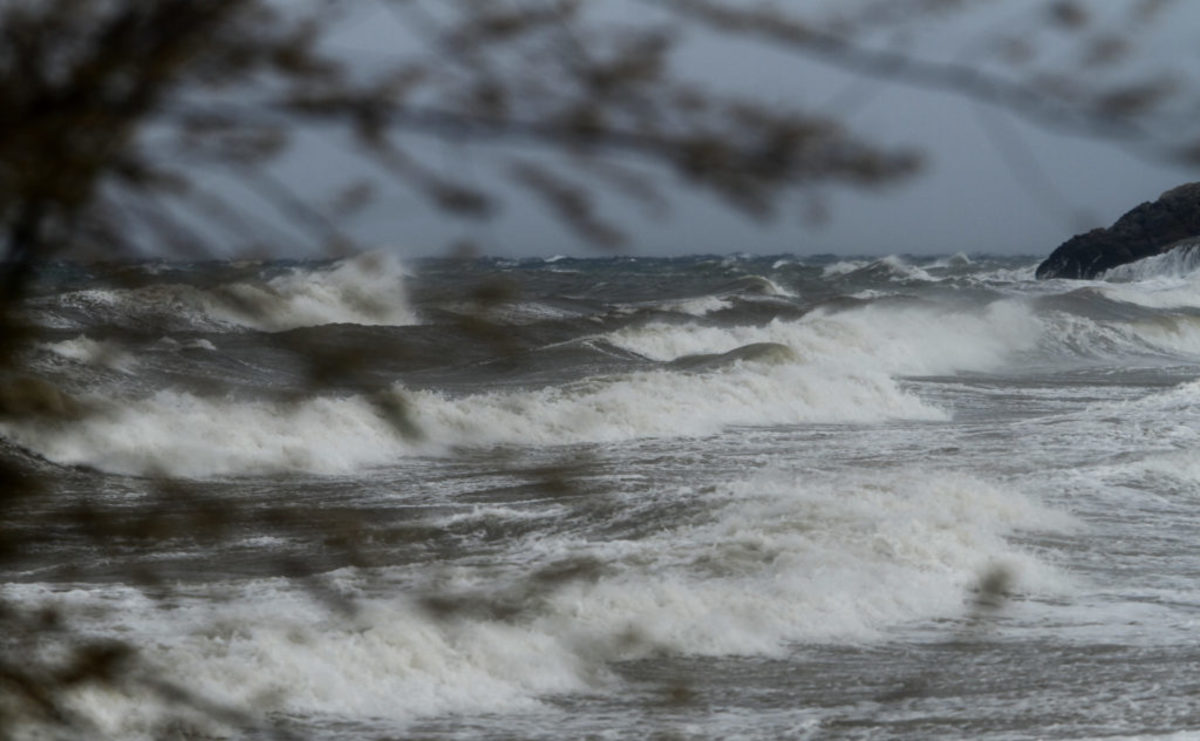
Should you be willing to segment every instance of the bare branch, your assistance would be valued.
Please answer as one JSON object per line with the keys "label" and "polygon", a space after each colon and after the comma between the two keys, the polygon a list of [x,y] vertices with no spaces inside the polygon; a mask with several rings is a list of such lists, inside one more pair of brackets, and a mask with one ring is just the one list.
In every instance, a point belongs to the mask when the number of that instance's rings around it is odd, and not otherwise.
{"label": "bare branch", "polygon": [[[851,72],[902,84],[949,92],[1006,109],[1042,126],[1112,141],[1144,157],[1159,160],[1178,161],[1178,148],[1171,142],[1165,141],[1140,124],[1132,114],[1144,112],[1147,104],[1158,99],[1162,91],[1155,87],[1152,94],[1140,86],[1136,92],[1113,91],[1092,105],[1081,105],[1071,99],[1069,87],[1039,85],[1010,80],[966,64],[923,60],[894,50],[866,48],[771,9],[746,10],[710,0],[668,0],[654,5],[668,7],[679,14],[722,32],[753,36],[809,58]],[[1074,4],[1060,4],[1055,16],[1078,24],[1081,19],[1071,10]]]}

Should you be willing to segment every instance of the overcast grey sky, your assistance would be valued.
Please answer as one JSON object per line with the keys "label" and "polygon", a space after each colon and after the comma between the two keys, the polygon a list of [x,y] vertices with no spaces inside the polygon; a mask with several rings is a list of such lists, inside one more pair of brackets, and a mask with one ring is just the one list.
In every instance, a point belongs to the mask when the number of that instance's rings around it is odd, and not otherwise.
{"label": "overcast grey sky", "polygon": [[[699,34],[686,46],[679,62],[690,76],[718,89],[732,88],[802,109],[829,112],[867,140],[918,149],[926,158],[919,174],[871,192],[833,185],[820,191],[829,217],[819,222],[807,217],[803,197],[787,201],[775,218],[763,224],[731,211],[709,196],[693,193],[667,175],[660,181],[671,188],[673,203],[668,213],[655,217],[620,199],[603,199],[608,214],[622,223],[630,235],[629,253],[655,255],[735,252],[816,254],[968,253],[1045,254],[1076,232],[1109,224],[1125,211],[1184,181],[1200,179],[1200,171],[1148,161],[1112,143],[1037,127],[1009,111],[950,94],[884,81],[867,81],[795,56],[746,44],[729,44]],[[413,194],[390,193],[360,218],[359,233],[366,243],[413,255],[439,254],[454,239],[469,239],[491,255],[599,254],[533,203],[513,194],[496,217],[483,223],[465,223],[435,212]],[[1200,60],[1200,3],[1188,3],[1138,41],[1149,63],[1194,70]],[[432,141],[423,146],[427,161],[502,188],[488,173],[499,154],[486,145],[448,145]],[[358,49],[387,50],[403,35],[386,14],[367,11],[341,34],[337,43]],[[919,39],[952,55],[962,50],[964,36],[981,28],[954,26],[937,30],[933,40]],[[1046,33],[1036,39],[1044,56],[1066,53],[1072,39],[1063,34]],[[1045,4],[1015,0],[999,5],[1020,31],[1023,13]],[[331,165],[314,155],[297,171],[319,180]],[[1099,4],[1104,9],[1132,7],[1133,2]],[[917,52],[930,57],[927,45]]]}

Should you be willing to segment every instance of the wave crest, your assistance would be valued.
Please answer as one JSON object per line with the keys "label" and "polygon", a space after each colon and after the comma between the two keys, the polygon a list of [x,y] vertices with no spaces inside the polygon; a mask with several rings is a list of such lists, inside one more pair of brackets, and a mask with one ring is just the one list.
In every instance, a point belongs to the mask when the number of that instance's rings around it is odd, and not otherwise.
{"label": "wave crest", "polygon": [[1132,282],[1158,278],[1174,278],[1190,276],[1200,267],[1200,240],[1192,239],[1178,244],[1166,252],[1112,268],[1102,273],[1101,280],[1119,282]]}
{"label": "wave crest", "polygon": [[[88,466],[114,473],[202,477],[303,472],[334,474],[393,463],[406,456],[439,453],[463,446],[606,443],[649,437],[707,436],[732,426],[762,426],[813,423],[864,423],[896,418],[941,420],[946,414],[902,389],[886,373],[865,370],[850,376],[835,369],[781,362],[777,346],[745,351],[754,358],[724,358],[721,369],[707,373],[683,373],[664,370],[590,379],[563,386],[452,397],[432,391],[408,391],[398,386],[383,396],[316,397],[293,402],[214,399],[168,390],[146,398],[118,401],[96,398],[85,400],[92,414],[65,426],[31,420],[0,423],[0,433],[56,463]],[[401,410],[405,423],[399,426],[390,410]],[[420,432],[419,436],[405,433],[406,425]]]}
{"label": "wave crest", "polygon": [[233,326],[271,332],[336,323],[403,326],[420,323],[409,303],[404,283],[405,272],[397,257],[382,253],[367,253],[319,267],[295,267],[267,280],[246,281],[203,287],[180,283],[160,283],[129,289],[92,289],[77,291],[59,297],[61,304],[87,314],[94,321],[98,316],[113,325],[140,328],[150,325],[167,330],[222,330]]}

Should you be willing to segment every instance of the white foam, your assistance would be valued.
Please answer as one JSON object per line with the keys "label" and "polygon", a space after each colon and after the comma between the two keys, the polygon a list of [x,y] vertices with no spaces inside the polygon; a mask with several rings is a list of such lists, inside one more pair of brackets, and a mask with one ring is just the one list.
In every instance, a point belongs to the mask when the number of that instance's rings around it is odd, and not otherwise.
{"label": "white foam", "polygon": [[1148,279],[1177,278],[1190,276],[1200,268],[1200,242],[1191,240],[1164,253],[1145,258],[1109,269],[1102,274],[1100,279],[1108,281],[1143,281]]}
{"label": "white foam", "polygon": [[885,272],[892,280],[901,280],[929,282],[938,282],[941,278],[936,278],[923,269],[910,263],[902,258],[894,255],[890,255],[873,260],[851,260],[841,261],[826,266],[823,270],[823,277],[833,277],[846,275],[860,271],[869,272]]}
{"label": "white foam", "polygon": [[[459,712],[503,712],[530,708],[547,694],[590,691],[617,681],[605,669],[610,662],[661,653],[701,655],[781,655],[795,642],[869,642],[910,621],[964,617],[971,611],[972,589],[984,572],[1001,567],[1013,576],[1011,591],[1018,595],[1060,594],[1072,587],[1062,574],[1004,540],[1015,528],[1070,529],[1074,522],[1014,492],[972,477],[895,469],[833,481],[775,471],[710,487],[707,494],[684,488],[670,496],[704,501],[712,516],[699,523],[682,523],[640,540],[588,540],[572,531],[512,542],[502,557],[432,568],[427,564],[376,571],[374,578],[402,586],[400,595],[425,592],[484,605],[498,598],[517,609],[500,620],[485,612],[430,613],[408,596],[366,596],[364,575],[349,570],[332,575],[335,588],[360,597],[361,612],[352,619],[328,614],[298,588],[281,579],[218,586],[219,600],[203,592],[178,598],[166,612],[127,586],[94,586],[55,594],[40,585],[7,585],[4,596],[26,606],[54,603],[89,621],[88,633],[117,635],[143,646],[148,662],[202,696],[260,713],[383,719],[401,723],[423,716]],[[147,696],[91,691],[78,696],[75,704],[112,736],[131,737],[150,726],[156,712]],[[530,589],[529,575],[544,567],[582,559],[598,563],[602,570],[591,577]]]}
{"label": "white foam", "polygon": [[423,393],[414,395],[416,421],[432,438],[472,444],[508,443],[607,442],[654,436],[703,436],[733,425],[762,426],[813,423],[877,422],[895,418],[943,420],[946,414],[902,390],[884,373],[866,371],[850,377],[791,363],[736,361],[731,367],[700,375],[663,371],[639,373],[612,379],[598,379],[530,392],[485,394],[453,399]]}
{"label": "white foam", "polygon": [[[798,319],[776,319],[764,325],[721,327],[657,322],[623,328],[606,337],[613,345],[664,362],[688,355],[723,353],[751,343],[772,342],[790,347],[805,364],[856,375],[868,367],[895,376],[941,375],[962,372],[993,372],[1025,368],[1033,357],[1056,365],[1066,361],[1143,357],[1195,359],[1200,353],[1200,318],[1188,315],[1163,315],[1137,320],[1098,320],[1068,312],[1054,311],[1036,313],[1028,298],[1014,297],[994,301],[981,310],[964,310],[954,306],[883,304],[877,303],[840,311],[815,310]],[[878,291],[867,289],[854,295],[869,300],[883,297]],[[1149,293],[1138,293],[1144,304]],[[1132,287],[1112,287],[1133,292]],[[1200,286],[1195,295],[1200,306]]]}
{"label": "white foam", "polygon": [[181,328],[221,328],[239,326],[268,331],[277,331],[336,323],[401,326],[420,323],[409,303],[404,283],[405,271],[398,259],[388,253],[366,253],[317,269],[297,267],[264,282],[241,282],[204,289],[184,284],[159,284],[133,289],[93,289],[74,292],[61,297],[62,303],[90,310],[99,309],[122,314],[164,316]]}
{"label": "white foam", "polygon": [[[1200,462],[1193,453],[1198,438],[1196,430],[1189,428],[1190,444],[1180,445],[1185,450],[1173,450],[1144,453],[1131,460],[1122,460],[1094,467],[1082,475],[1097,481],[1098,487],[1115,498],[1123,498],[1127,507],[1133,504],[1132,500],[1141,500],[1142,496],[1154,499],[1181,497],[1193,499],[1200,495]],[[1162,436],[1145,434],[1142,430],[1138,442],[1150,449],[1164,447]],[[1131,490],[1147,492],[1141,496],[1130,494]],[[1143,424],[1134,423],[1139,428]],[[1183,442],[1175,439],[1176,444]]]}
{"label": "white foam", "polygon": [[964,253],[960,251],[950,256],[938,259],[930,266],[938,268],[963,268],[973,265],[973,261]]}
{"label": "white foam", "polygon": [[0,429],[7,437],[56,462],[68,465],[89,465],[109,472],[140,475],[168,474],[195,477],[299,471],[350,472],[364,465],[380,465],[413,450],[367,399],[356,397],[339,399],[318,397],[297,403],[235,401],[231,399],[205,399],[184,392],[164,391],[142,399],[84,398],[93,412],[67,426],[37,421],[0,423]]}
{"label": "white foam", "polygon": [[847,260],[845,261],[840,261],[825,266],[822,271],[823,277],[830,277],[844,275],[860,269],[866,266],[868,262],[864,260]]}
{"label": "white foam", "polygon": [[933,276],[923,269],[910,263],[902,258],[894,255],[882,257],[868,267],[879,267],[886,268],[896,278],[907,280],[914,280],[926,282],[936,282],[940,279]]}
{"label": "white foam", "polygon": [[1166,356],[1172,358],[1193,358],[1200,353],[1200,318],[1184,315],[1160,315],[1132,321],[1102,321],[1075,314],[1056,312],[1043,319],[1048,329],[1042,340],[1043,352],[1051,356],[1060,356],[1069,353],[1088,358],[1116,360],[1139,356]]}
{"label": "white foam", "polygon": [[809,367],[826,369],[827,376],[836,373],[858,376],[870,370],[891,375],[925,375],[967,370],[990,370],[1000,367],[1036,345],[1046,328],[1023,301],[996,301],[979,313],[924,307],[869,306],[835,313],[814,311],[796,320],[775,320],[763,326],[718,327],[657,323],[622,329],[608,336],[610,343],[656,360],[671,360],[688,355],[726,352],[751,343],[770,342],[789,346]]}
{"label": "white foam", "polygon": [[775,654],[792,642],[872,640],[887,628],[912,619],[963,614],[967,590],[987,569],[1002,567],[1014,574],[1017,592],[1056,591],[1067,588],[1063,575],[1009,545],[1002,537],[1016,527],[1071,528],[1074,522],[1018,494],[970,477],[917,471],[889,471],[884,475],[844,476],[836,482],[772,472],[719,488],[714,497],[727,500],[709,523],[673,530],[642,541],[593,544],[589,550],[602,562],[628,564],[630,572],[562,590],[554,604],[572,618],[606,633],[626,624],[636,626],[642,642],[632,653],[659,650],[698,654]]}
{"label": "white foam", "polygon": [[1200,307],[1200,242],[1179,247],[1165,253],[1115,267],[1105,272],[1095,286],[1105,295],[1117,300],[1151,308]]}
{"label": "white foam", "polygon": [[187,350],[199,350],[215,352],[217,348],[212,342],[206,339],[200,338],[187,341],[181,344],[180,348]]}
{"label": "white foam", "polygon": [[1158,434],[1169,434],[1186,431],[1193,435],[1185,440],[1190,444],[1200,432],[1200,379],[1181,383],[1167,389],[1151,393],[1132,402],[1114,402],[1103,405],[1096,405],[1087,411],[1097,414],[1107,413],[1110,417],[1118,417],[1123,413],[1133,415],[1148,422],[1153,422],[1153,433]]}
{"label": "white foam", "polygon": [[[355,619],[329,614],[308,595],[282,580],[262,580],[224,588],[213,598],[175,600],[172,611],[164,611],[132,589],[117,587],[81,589],[53,595],[41,589],[19,589],[21,604],[53,604],[94,623],[86,631],[133,642],[156,677],[180,685],[204,701],[241,712],[262,723],[268,714],[312,718],[314,714],[345,718],[384,718],[394,723],[439,713],[509,711],[535,706],[540,695],[588,689],[590,682],[580,659],[553,636],[499,622],[457,622],[438,620],[407,599],[364,601]],[[158,738],[159,725],[174,709],[159,702],[153,693],[136,687],[129,691],[88,688],[64,698],[107,738]],[[208,733],[221,738],[235,730],[201,711],[193,719]]]}
{"label": "white foam", "polygon": [[409,304],[403,282],[406,272],[397,258],[390,254],[373,252],[342,260],[327,268],[315,270],[297,268],[270,280],[263,286],[252,284],[234,284],[227,289],[236,302],[226,301],[207,307],[214,316],[255,328],[273,331],[335,323],[349,323],[369,325],[410,325],[418,322]]}
{"label": "white foam", "polygon": [[728,299],[718,296],[703,296],[666,303],[661,305],[662,310],[688,314],[694,316],[704,316],[710,313],[730,308],[732,304]]}
{"label": "white foam", "polygon": [[613,304],[612,314],[627,315],[650,309],[687,314],[693,316],[700,317],[732,307],[731,293],[719,295],[708,295],[665,301],[646,301],[634,303]]}
{"label": "white foam", "polygon": [[195,477],[299,471],[338,473],[397,462],[401,456],[442,452],[454,446],[516,445],[623,441],[642,437],[704,436],[734,425],[787,425],[807,423],[865,423],[897,418],[939,420],[946,414],[899,388],[886,373],[862,369],[850,376],[838,367],[747,360],[704,374],[657,371],[593,379],[564,386],[453,397],[427,391],[411,392],[395,389],[423,437],[416,439],[401,436],[369,399],[358,396],[313,398],[297,402],[259,402],[202,398],[186,393],[165,391],[142,399],[85,398],[93,413],[66,426],[35,420],[0,422],[3,435],[58,463],[88,465],[112,472],[134,474],[168,473]]}
{"label": "white foam", "polygon": [[133,357],[114,342],[91,339],[84,334],[74,338],[55,343],[43,343],[40,347],[61,357],[79,363],[105,367],[127,373],[133,372],[136,362]]}
{"label": "white foam", "polygon": [[[1189,355],[1194,357],[1200,354],[1200,317],[1190,316],[1174,316],[1170,317],[1159,317],[1155,320],[1134,323],[1133,328],[1140,342],[1147,344],[1152,348],[1174,356]],[[1196,293],[1197,304],[1200,305],[1200,291]]]}
{"label": "white foam", "polygon": [[1193,450],[1150,457],[1143,464],[1146,471],[1175,479],[1188,487],[1191,491],[1200,493],[1200,461],[1196,457]]}
{"label": "white foam", "polygon": [[1041,260],[1031,262],[1023,266],[1014,268],[1000,267],[988,270],[977,269],[962,277],[972,283],[989,286],[1018,284],[1023,292],[1029,293],[1046,292],[1056,292],[1061,289],[1061,285],[1055,286],[1053,281],[1035,281],[1036,269]]}
{"label": "white foam", "polygon": [[586,442],[607,443],[646,437],[705,436],[732,426],[767,426],[818,423],[872,423],[893,419],[944,420],[947,414],[898,386],[896,377],[999,368],[1037,343],[1044,327],[1021,301],[996,301],[981,312],[953,312],[929,306],[893,307],[870,306],[836,313],[813,312],[797,320],[776,320],[764,326],[712,327],[654,324],[618,331],[606,338],[618,347],[663,361],[696,354],[721,354],[755,343],[780,343],[793,351],[787,362],[761,362],[748,357],[702,374],[663,370],[594,378],[562,386],[454,397],[426,391],[407,393],[397,388],[423,438],[418,441],[399,436],[368,399],[320,397],[292,403],[205,399],[173,391],[131,400],[90,400],[97,413],[64,428],[31,420],[6,422],[0,428],[9,438],[59,463],[88,465],[120,473],[164,472],[196,477],[298,471],[341,474],[363,466],[389,465],[404,456],[439,452],[455,446],[532,445]]}
{"label": "white foam", "polygon": [[1103,294],[1115,300],[1156,309],[1200,306],[1200,275],[1190,277],[1171,277],[1151,278],[1133,283],[1104,284],[1097,287]]}

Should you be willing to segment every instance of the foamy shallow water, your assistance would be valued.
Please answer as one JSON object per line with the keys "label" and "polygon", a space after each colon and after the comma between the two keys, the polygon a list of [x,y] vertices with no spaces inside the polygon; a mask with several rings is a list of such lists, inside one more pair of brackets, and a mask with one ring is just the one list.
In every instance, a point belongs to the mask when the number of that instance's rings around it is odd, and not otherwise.
{"label": "foamy shallow water", "polygon": [[[71,308],[88,284],[38,299],[53,331],[34,358],[87,409],[78,424],[4,421],[0,432],[61,471],[64,503],[85,492],[98,506],[135,509],[156,502],[155,476],[177,477],[190,493],[237,508],[241,517],[219,543],[176,537],[147,548],[86,543],[65,530],[58,544],[15,561],[0,591],[13,604],[58,606],[85,632],[138,645],[146,671],[246,715],[237,724],[199,712],[189,719],[216,737],[247,737],[281,728],[305,738],[643,738],[657,733],[700,738],[1185,738],[1200,722],[1194,699],[1200,558],[1190,546],[1200,511],[1200,388],[1184,295],[1126,282],[1120,294],[1027,282],[1029,266],[1017,260],[857,261],[827,265],[788,260],[575,261],[565,257],[552,264],[482,264],[462,275],[433,266],[366,271],[353,264],[295,267],[166,291],[154,280],[111,297],[126,326],[149,320],[154,335],[87,325]],[[478,347],[457,329],[462,308],[453,291],[498,271],[527,289],[522,301],[556,308],[539,321],[518,310],[495,313],[507,343]],[[165,708],[142,689],[82,690],[69,700],[99,738],[158,736]],[[367,343],[354,384],[299,393],[287,331],[320,346]],[[231,291],[273,297],[265,314],[215,321]],[[151,321],[182,294],[198,313],[187,330]],[[363,521],[352,559],[329,530],[352,515]],[[301,514],[305,525],[275,532],[268,514],[282,507]],[[128,577],[133,568],[152,568],[168,581],[151,588]],[[398,429],[386,412],[400,403],[413,430]]]}

